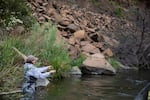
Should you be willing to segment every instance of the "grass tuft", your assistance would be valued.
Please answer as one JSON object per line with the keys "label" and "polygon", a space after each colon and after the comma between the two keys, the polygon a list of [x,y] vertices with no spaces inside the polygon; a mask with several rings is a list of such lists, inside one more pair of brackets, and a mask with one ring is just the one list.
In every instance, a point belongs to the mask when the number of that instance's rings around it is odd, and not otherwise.
{"label": "grass tuft", "polygon": [[112,66],[113,67],[116,69],[119,69],[120,65],[119,67],[118,61],[114,58],[109,58],[108,61]]}

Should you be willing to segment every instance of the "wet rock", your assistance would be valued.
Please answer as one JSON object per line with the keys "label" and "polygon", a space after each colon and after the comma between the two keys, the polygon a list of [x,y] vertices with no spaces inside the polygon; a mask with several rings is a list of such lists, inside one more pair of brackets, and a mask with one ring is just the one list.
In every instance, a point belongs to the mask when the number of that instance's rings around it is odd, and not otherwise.
{"label": "wet rock", "polygon": [[92,55],[87,58],[83,63],[82,67],[81,68],[82,73],[85,74],[100,74],[100,75],[104,74],[108,75],[112,75],[116,74],[116,70],[111,66],[105,58],[103,54],[99,53]]}

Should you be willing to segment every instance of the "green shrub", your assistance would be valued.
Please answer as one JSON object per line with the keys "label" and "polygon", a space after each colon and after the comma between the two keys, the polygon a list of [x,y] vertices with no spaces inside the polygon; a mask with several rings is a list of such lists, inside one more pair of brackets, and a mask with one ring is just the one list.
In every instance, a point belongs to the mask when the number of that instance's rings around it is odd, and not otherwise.
{"label": "green shrub", "polygon": [[22,40],[20,39],[22,38],[8,37],[6,38],[1,42],[0,51],[0,57],[1,61],[0,65],[0,69],[1,71],[4,67],[13,66],[14,65],[14,61],[16,57],[15,53],[12,48],[14,46],[18,48],[19,49],[23,48],[21,49],[23,49],[24,44]]}
{"label": "green shrub", "polygon": [[118,69],[119,67],[118,61],[114,58],[109,58],[108,61],[115,69]]}
{"label": "green shrub", "polygon": [[71,62],[71,66],[76,66],[80,67],[83,62],[84,61],[86,57],[85,57],[81,55],[75,59],[74,58]]}
{"label": "green shrub", "polygon": [[2,41],[0,41],[1,45],[0,43],[0,61],[1,59],[0,68],[0,74],[1,72],[0,79],[0,92],[9,91],[17,90],[17,86],[18,87],[20,83],[23,78],[23,67],[20,67],[20,63],[18,63],[19,61],[19,56],[17,55],[16,54],[12,48],[12,46],[14,46],[21,50],[23,49],[24,44],[21,38],[17,37],[19,38],[13,37],[8,37],[6,38]]}
{"label": "green shrub", "polygon": [[109,0],[110,4],[114,6],[115,7],[114,11],[113,11],[116,16],[118,17],[122,17],[123,12],[123,8],[121,6],[117,1],[113,0]]}
{"label": "green shrub", "polygon": [[100,1],[96,0],[90,0],[93,4],[99,6],[101,4]]}
{"label": "green shrub", "polygon": [[123,9],[121,7],[117,7],[114,12],[114,14],[118,17],[122,17]]}
{"label": "green shrub", "polygon": [[25,0],[0,0],[0,25],[1,27],[5,27],[5,28],[7,27],[8,29],[15,26],[19,24],[22,24],[26,26],[26,27],[30,27],[34,21],[34,19],[31,15],[31,10],[30,12],[29,6],[28,8],[26,3],[28,2]]}

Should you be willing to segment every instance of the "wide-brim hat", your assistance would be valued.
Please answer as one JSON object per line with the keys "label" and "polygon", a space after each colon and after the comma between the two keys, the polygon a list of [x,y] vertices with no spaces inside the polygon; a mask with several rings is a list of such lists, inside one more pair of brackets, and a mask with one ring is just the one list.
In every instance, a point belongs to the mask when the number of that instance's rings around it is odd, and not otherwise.
{"label": "wide-brim hat", "polygon": [[33,61],[35,60],[36,62],[38,59],[38,58],[32,55],[29,55],[28,57],[27,55],[26,62]]}

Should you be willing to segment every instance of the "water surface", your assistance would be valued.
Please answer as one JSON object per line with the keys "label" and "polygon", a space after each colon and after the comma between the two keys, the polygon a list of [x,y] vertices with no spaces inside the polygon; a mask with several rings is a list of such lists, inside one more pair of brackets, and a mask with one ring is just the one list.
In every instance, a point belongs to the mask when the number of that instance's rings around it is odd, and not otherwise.
{"label": "water surface", "polygon": [[134,98],[137,94],[150,80],[150,75],[149,71],[140,72],[131,70],[126,70],[128,71],[123,71],[119,73],[118,72],[116,76],[92,75],[85,75],[81,77],[77,76],[58,81],[50,84],[47,89],[42,89],[38,94],[37,100],[133,100]]}

